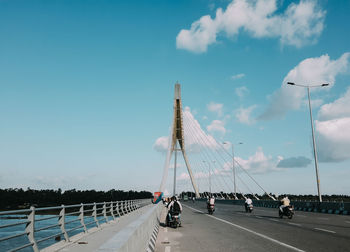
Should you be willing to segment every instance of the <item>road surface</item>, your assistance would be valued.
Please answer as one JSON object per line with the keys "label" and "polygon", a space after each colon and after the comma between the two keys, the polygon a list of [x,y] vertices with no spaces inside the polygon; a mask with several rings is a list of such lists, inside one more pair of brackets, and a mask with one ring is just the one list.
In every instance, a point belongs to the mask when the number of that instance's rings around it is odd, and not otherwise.
{"label": "road surface", "polygon": [[[217,203],[216,210],[212,216],[207,214],[205,206],[205,202],[183,202],[182,226],[177,229],[161,226],[158,236],[155,249],[156,252],[163,252],[206,251],[211,252],[218,251],[222,252],[227,251],[330,251],[350,251],[350,216],[336,215],[296,211],[295,217],[291,220],[284,218],[282,219],[278,218],[278,209],[262,208],[255,207],[252,214],[245,213],[243,206],[230,205]],[[163,221],[165,216],[160,220]]]}

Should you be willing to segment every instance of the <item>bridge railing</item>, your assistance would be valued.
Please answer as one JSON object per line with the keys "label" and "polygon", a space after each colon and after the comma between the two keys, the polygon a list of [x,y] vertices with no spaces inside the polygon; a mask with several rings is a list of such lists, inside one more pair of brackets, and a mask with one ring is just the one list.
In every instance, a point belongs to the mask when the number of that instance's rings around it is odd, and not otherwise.
{"label": "bridge railing", "polygon": [[[291,201],[291,204],[294,205],[295,209],[300,211],[317,212],[326,213],[341,214],[348,215],[350,212],[350,202],[327,202],[307,201]],[[279,205],[279,201],[265,200],[253,200],[253,204],[258,207],[277,208]],[[228,204],[243,205],[246,200],[218,200],[217,202]]]}
{"label": "bridge railing", "polygon": [[87,233],[92,228],[99,228],[102,223],[107,223],[114,220],[135,210],[151,203],[150,199],[143,199],[141,200],[130,200],[82,204],[72,205],[65,205],[52,207],[36,208],[32,206],[30,209],[7,211],[0,212],[1,223],[0,228],[0,243],[1,251],[17,251],[31,248],[32,251],[37,252],[41,249],[51,245],[63,238],[67,243],[70,237],[82,232]]}

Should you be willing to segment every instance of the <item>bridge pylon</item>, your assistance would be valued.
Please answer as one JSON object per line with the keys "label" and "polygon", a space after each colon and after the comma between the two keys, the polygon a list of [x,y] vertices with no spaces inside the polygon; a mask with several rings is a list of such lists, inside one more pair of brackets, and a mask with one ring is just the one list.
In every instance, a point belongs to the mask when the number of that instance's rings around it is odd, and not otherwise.
{"label": "bridge pylon", "polygon": [[163,192],[164,190],[168,175],[168,171],[171,157],[175,150],[175,156],[174,179],[174,193],[175,195],[176,175],[176,155],[178,150],[180,150],[184,159],[191,182],[196,195],[196,197],[200,197],[198,190],[191,168],[190,164],[188,160],[185,148],[184,135],[183,118],[183,114],[181,96],[181,88],[179,83],[175,83],[175,90],[173,112],[173,121],[171,131],[171,138],[169,144],[166,160],[164,166],[163,175],[159,191]]}

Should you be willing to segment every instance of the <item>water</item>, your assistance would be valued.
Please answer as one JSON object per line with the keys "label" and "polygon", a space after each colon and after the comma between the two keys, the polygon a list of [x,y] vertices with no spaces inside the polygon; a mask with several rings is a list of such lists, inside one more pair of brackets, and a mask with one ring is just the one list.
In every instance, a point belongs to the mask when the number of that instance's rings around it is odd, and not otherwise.
{"label": "water", "polygon": [[[64,240],[64,236],[59,234],[62,232],[59,226],[56,226],[51,228],[35,232],[35,237],[36,241],[50,236],[55,235],[55,236],[45,241],[38,243],[39,250],[51,245],[57,242],[55,239],[56,236],[60,236],[61,240]],[[0,241],[0,250],[1,252],[16,248],[28,243],[29,241],[27,235],[24,235],[19,237],[13,238],[9,240],[4,241]],[[76,221],[66,224],[65,227],[68,233],[69,237],[84,231],[83,228],[78,228],[75,230],[68,232],[69,229],[75,228],[81,225],[80,221],[77,216],[66,216],[65,220],[66,223],[71,221],[76,220]],[[35,230],[52,225],[58,224],[58,216],[52,215],[36,215],[35,219],[45,218],[51,216],[55,218],[39,221],[35,221]],[[25,223],[20,225],[14,226],[0,229],[0,239],[8,236],[23,233],[25,230]],[[21,222],[27,220],[27,216],[23,215],[2,215],[0,221],[0,225],[4,225]],[[93,217],[85,216],[84,221],[85,223],[89,223],[93,221]],[[33,251],[32,246],[19,250],[21,251]],[[96,224],[86,225],[88,229],[96,226]],[[100,224],[106,221],[100,220]],[[109,221],[111,218],[109,216]]]}

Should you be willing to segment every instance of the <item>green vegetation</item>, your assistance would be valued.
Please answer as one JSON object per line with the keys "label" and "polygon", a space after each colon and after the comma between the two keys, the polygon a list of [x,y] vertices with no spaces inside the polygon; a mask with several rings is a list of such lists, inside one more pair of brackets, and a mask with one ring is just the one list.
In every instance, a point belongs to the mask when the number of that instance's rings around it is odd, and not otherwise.
{"label": "green vegetation", "polygon": [[23,208],[28,208],[31,206],[41,207],[65,205],[70,205],[83,203],[104,202],[137,199],[152,198],[152,193],[147,191],[141,191],[139,192],[130,190],[130,191],[115,190],[113,189],[106,192],[105,191],[85,190],[84,191],[73,189],[62,192],[62,189],[54,190],[35,190],[28,188],[26,190],[15,188],[8,189],[0,189],[0,210],[18,209]]}

